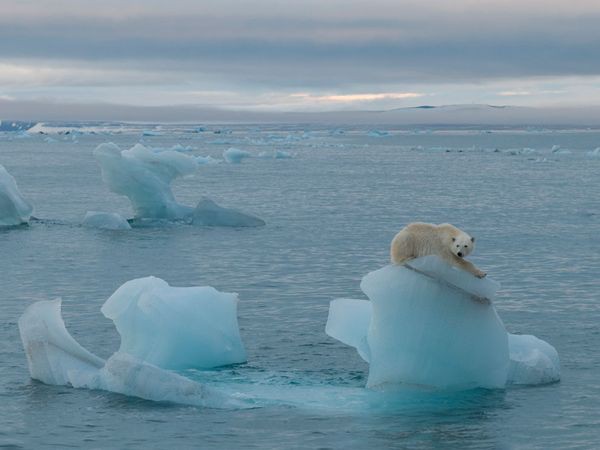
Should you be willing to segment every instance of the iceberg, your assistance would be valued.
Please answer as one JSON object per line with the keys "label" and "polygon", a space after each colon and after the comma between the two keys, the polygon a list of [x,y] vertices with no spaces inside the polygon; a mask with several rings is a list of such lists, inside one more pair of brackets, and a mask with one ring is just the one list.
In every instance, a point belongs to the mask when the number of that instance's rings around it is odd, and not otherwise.
{"label": "iceberg", "polygon": [[128,197],[132,204],[136,217],[163,219],[180,219],[190,212],[192,208],[178,204],[175,199],[170,187],[171,182],[178,177],[190,175],[196,171],[198,166],[193,157],[174,151],[154,152],[139,143],[128,150],[122,150],[114,143],[105,143],[98,146],[94,151],[94,155],[101,167],[103,180],[109,187],[111,191]]}
{"label": "iceberg", "polygon": [[230,163],[237,164],[241,163],[243,159],[251,157],[252,155],[250,152],[231,147],[223,152],[223,156],[226,162]]}
{"label": "iceberg", "polygon": [[95,228],[109,230],[127,230],[131,229],[130,223],[120,215],[116,213],[111,213],[92,211],[88,211],[85,216],[82,222],[83,227]]}
{"label": "iceberg", "polygon": [[114,320],[122,339],[121,348],[106,361],[81,346],[68,332],[61,315],[61,300],[41,301],[30,305],[19,319],[18,324],[31,378],[53,385],[68,385],[76,388],[99,389],[155,401],[165,401],[218,408],[245,407],[242,402],[171,371],[168,367],[211,367],[245,361],[245,351],[239,335],[236,315],[237,295],[218,292],[210,287],[172,288],[161,279],[150,277],[127,282],[110,297],[102,308],[103,313]]}
{"label": "iceberg", "polygon": [[15,180],[0,163],[0,227],[11,226],[15,226],[28,223],[33,212],[33,208],[22,196],[18,188]]}
{"label": "iceberg", "polygon": [[478,279],[433,255],[413,260],[406,266],[388,266],[370,273],[363,278],[361,288],[370,300],[336,299],[331,302],[326,332],[330,336],[357,349],[360,356],[370,364],[367,388],[398,384],[418,385],[444,389],[497,388],[520,384],[531,385],[553,382],[560,380],[560,366],[557,352],[551,345],[532,336],[521,336],[508,334],[492,303],[499,284],[488,278]]}
{"label": "iceberg", "polygon": [[[170,185],[173,180],[179,177],[192,175],[199,168],[199,161],[196,157],[172,150],[154,151],[140,144],[123,151],[114,143],[103,143],[94,150],[94,155],[101,167],[103,179],[111,191],[129,198],[135,213],[135,219],[176,220],[197,225],[226,226],[260,226],[266,224],[260,218],[222,207],[211,201],[207,205],[207,199],[202,199],[196,208],[179,204],[172,193]],[[206,159],[205,163],[212,163],[212,159]],[[230,217],[235,216],[235,221]],[[219,217],[224,220],[219,222]]]}

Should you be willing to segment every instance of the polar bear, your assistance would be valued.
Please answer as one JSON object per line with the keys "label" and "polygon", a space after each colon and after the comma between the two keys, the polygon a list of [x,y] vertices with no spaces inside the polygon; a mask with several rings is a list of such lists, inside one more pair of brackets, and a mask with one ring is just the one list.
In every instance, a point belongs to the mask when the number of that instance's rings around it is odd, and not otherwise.
{"label": "polar bear", "polygon": [[447,262],[468,272],[479,278],[485,277],[486,273],[480,270],[470,262],[464,259],[473,251],[475,244],[475,239],[451,224],[443,224],[437,225],[417,222],[409,224],[394,237],[391,244],[391,260],[393,264],[403,264],[412,259],[428,255],[437,255]]}

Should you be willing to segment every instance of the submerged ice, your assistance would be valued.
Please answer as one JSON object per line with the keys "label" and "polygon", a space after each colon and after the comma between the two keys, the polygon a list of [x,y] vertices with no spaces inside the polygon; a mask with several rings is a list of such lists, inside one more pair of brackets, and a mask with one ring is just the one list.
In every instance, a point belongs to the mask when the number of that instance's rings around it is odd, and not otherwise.
{"label": "submerged ice", "polygon": [[33,208],[22,196],[18,188],[15,180],[0,163],[0,227],[7,226],[13,226],[28,223],[33,212]]}
{"label": "submerged ice", "polygon": [[508,334],[492,303],[498,284],[488,279],[479,279],[447,264],[433,255],[411,261],[410,266],[388,266],[370,273],[362,279],[361,288],[370,300],[339,299],[332,301],[326,329],[327,334],[357,349],[361,357],[370,364],[367,386],[372,387],[390,384],[410,384],[453,389],[464,389],[477,387],[502,388],[508,385],[549,383],[560,379],[559,355],[552,346],[532,336],[518,336]]}
{"label": "submerged ice", "polygon": [[[156,151],[139,144],[127,150],[122,150],[114,143],[103,143],[94,150],[94,155],[101,167],[103,179],[111,191],[128,197],[134,210],[136,219],[179,220],[198,225],[206,225],[208,221],[212,226],[230,226],[239,227],[264,225],[263,221],[254,216],[235,211],[235,220],[231,220],[232,209],[223,208],[212,201],[210,210],[206,210],[206,199],[202,200],[197,208],[179,204],[171,191],[171,182],[177,178],[191,175],[198,169],[199,163],[198,158],[172,150]],[[214,217],[225,217],[226,221],[220,222]]]}
{"label": "submerged ice", "polygon": [[123,217],[116,213],[110,213],[94,211],[88,211],[85,216],[82,222],[83,227],[95,228],[109,230],[127,230],[131,229],[130,224]]}
{"label": "submerged ice", "polygon": [[210,287],[173,288],[158,278],[148,277],[127,282],[108,299],[102,308],[102,312],[113,320],[122,338],[121,348],[106,361],[91,353],[76,342],[66,329],[61,313],[61,300],[43,301],[31,304],[17,322],[27,358],[31,378],[53,385],[69,385],[77,388],[100,389],[156,401],[169,401],[201,406],[222,407],[241,407],[240,403],[218,392],[169,370],[173,368],[205,368],[245,361],[245,351],[239,333],[237,322],[237,294],[222,293]]}

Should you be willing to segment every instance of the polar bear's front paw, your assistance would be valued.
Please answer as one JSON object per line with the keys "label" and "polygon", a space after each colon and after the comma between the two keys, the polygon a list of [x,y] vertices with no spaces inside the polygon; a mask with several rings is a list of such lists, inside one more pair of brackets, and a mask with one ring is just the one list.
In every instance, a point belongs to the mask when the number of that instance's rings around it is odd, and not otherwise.
{"label": "polar bear's front paw", "polygon": [[480,270],[477,270],[474,274],[476,277],[481,279],[485,277],[486,277],[487,274],[484,272]]}

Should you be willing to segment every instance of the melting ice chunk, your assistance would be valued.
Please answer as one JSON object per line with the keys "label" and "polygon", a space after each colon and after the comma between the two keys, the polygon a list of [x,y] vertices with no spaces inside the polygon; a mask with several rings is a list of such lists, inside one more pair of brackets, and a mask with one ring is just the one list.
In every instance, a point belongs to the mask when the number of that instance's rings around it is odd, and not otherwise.
{"label": "melting ice chunk", "polygon": [[226,162],[230,163],[237,164],[241,163],[243,159],[253,156],[250,152],[243,150],[231,147],[223,152],[223,156]]}
{"label": "melting ice chunk", "polygon": [[86,227],[110,230],[127,230],[131,229],[130,224],[123,217],[116,213],[111,213],[92,211],[88,211],[85,216],[81,224]]}
{"label": "melting ice chunk", "polygon": [[[179,204],[172,193],[170,185],[175,178],[192,174],[197,170],[199,163],[197,158],[172,150],[154,151],[139,144],[128,150],[121,150],[116,144],[107,143],[99,145],[93,153],[101,167],[103,179],[111,191],[128,197],[135,212],[135,219],[179,220],[197,225],[224,226],[260,226],[266,224],[262,220],[235,210],[224,208],[207,199],[203,199],[196,208]],[[209,163],[208,158],[204,163]]]}
{"label": "melting ice chunk", "polygon": [[259,218],[248,214],[242,213],[234,209],[226,208],[219,206],[213,201],[207,198],[203,198],[198,204],[192,215],[192,223],[196,225],[211,226],[246,227],[253,227],[264,226],[265,222]]}
{"label": "melting ice chunk", "polygon": [[531,335],[519,335],[509,334],[510,362],[507,384],[512,385],[528,385],[545,384],[558,381],[560,380],[560,364],[558,354],[555,348],[546,342]]}
{"label": "melting ice chunk", "polygon": [[508,335],[492,304],[498,284],[488,279],[478,279],[467,273],[447,264],[434,255],[411,261],[412,268],[403,266],[387,266],[364,276],[361,287],[371,301],[342,299],[334,300],[331,304],[326,330],[329,335],[356,348],[363,359],[371,364],[367,385],[371,387],[388,384],[403,383],[457,389],[477,387],[500,388],[510,384],[539,384],[558,380],[560,376],[558,355],[552,346],[536,338]]}
{"label": "melting ice chunk", "polygon": [[162,401],[214,408],[243,408],[247,406],[231,397],[185,377],[137,359],[126,353],[117,352],[108,359],[103,367],[94,374],[86,373],[73,373],[69,384],[77,388],[99,389],[153,401]]}
{"label": "melting ice chunk", "polygon": [[137,217],[161,219],[180,219],[190,212],[191,208],[178,204],[171,191],[170,184],[175,178],[193,174],[198,166],[196,161],[193,157],[174,151],[154,152],[139,143],[130,149],[121,151],[117,145],[112,143],[106,143],[98,146],[94,151],[94,155],[101,167],[103,180],[113,192],[127,196],[131,202]]}
{"label": "melting ice chunk", "polygon": [[113,321],[121,337],[120,352],[132,355],[138,359],[160,367],[170,369],[209,368],[236,363],[240,363],[246,361],[246,354],[239,332],[237,320],[237,294],[220,292],[210,286],[200,287],[172,287],[159,278],[148,277],[129,281],[122,285],[105,303],[101,309],[102,313]]}
{"label": "melting ice chunk", "polygon": [[61,314],[61,299],[50,301],[41,301],[30,305],[19,319],[18,324],[22,342],[25,350],[31,377],[47,384],[59,385],[71,384],[71,376],[77,373],[84,375],[92,376],[104,365],[104,361],[86,350],[75,341],[66,329]]}
{"label": "melting ice chunk", "polygon": [[600,157],[600,147],[598,147],[593,150],[588,152],[587,151],[587,155],[591,157]]}
{"label": "melting ice chunk", "polygon": [[[193,405],[221,408],[239,408],[247,405],[208,387],[165,369],[164,366],[189,367],[206,367],[244,361],[245,355],[237,327],[236,309],[237,295],[218,292],[212,288],[171,288],[164,281],[151,277],[125,283],[104,305],[103,312],[114,320],[123,339],[121,349],[105,361],[80,346],[67,331],[61,315],[61,300],[43,301],[30,305],[18,321],[21,338],[26,354],[31,377],[47,384],[72,386],[77,388],[100,389],[155,401],[168,401]],[[164,367],[152,364],[152,359]]]}
{"label": "melting ice chunk", "polygon": [[0,166],[0,227],[5,226],[13,226],[28,223],[33,212],[33,208],[28,202],[24,200],[18,188],[15,180],[1,164]]}

